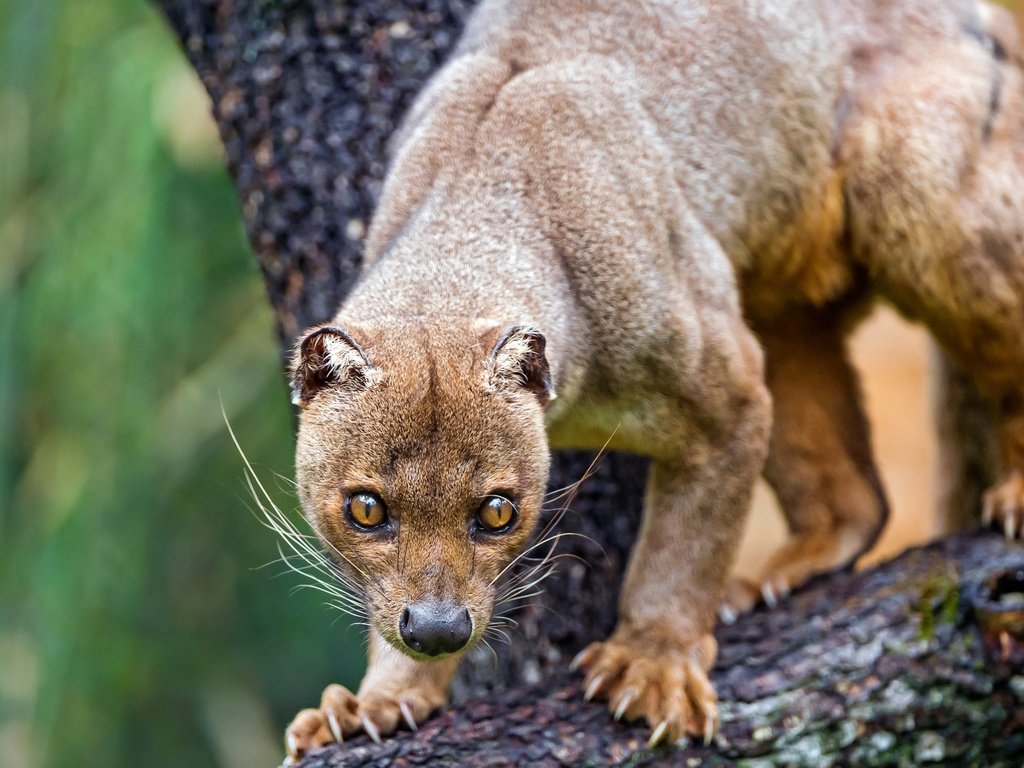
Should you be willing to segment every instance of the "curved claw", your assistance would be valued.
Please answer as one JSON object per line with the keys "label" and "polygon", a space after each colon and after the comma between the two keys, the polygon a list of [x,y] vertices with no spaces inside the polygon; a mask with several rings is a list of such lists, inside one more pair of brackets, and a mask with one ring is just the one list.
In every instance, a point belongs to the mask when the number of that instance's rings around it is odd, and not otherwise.
{"label": "curved claw", "polygon": [[620,721],[625,714],[629,706],[635,699],[637,695],[636,691],[632,690],[628,690],[622,695],[616,708],[613,714],[613,716],[616,721]]}
{"label": "curved claw", "polygon": [[716,730],[716,719],[709,716],[706,720],[704,729],[703,740],[704,746],[709,746],[713,740]]}
{"label": "curved claw", "polygon": [[378,745],[383,744],[383,741],[378,728],[365,714],[360,713],[360,719],[364,729],[368,736]]}
{"label": "curved claw", "polygon": [[298,749],[297,739],[294,733],[290,732],[286,732],[286,742],[289,759],[294,761],[297,755]]}
{"label": "curved claw", "polygon": [[983,504],[982,521],[984,526],[987,527],[991,526],[995,515],[995,503],[989,492],[984,496]]}
{"label": "curved claw", "polygon": [[588,701],[592,700],[599,691],[604,680],[604,675],[599,674],[594,677],[587,687],[584,693],[584,699]]}
{"label": "curved claw", "polygon": [[778,606],[778,599],[770,583],[766,582],[761,585],[762,596],[766,605],[771,608]]}
{"label": "curved claw", "polygon": [[1015,538],[1016,532],[1016,522],[1014,512],[1012,509],[1007,509],[1004,513],[1003,524],[1005,538],[1009,541],[1011,541]]}
{"label": "curved claw", "polygon": [[343,734],[337,717],[334,713],[329,711],[327,714],[327,719],[329,728],[335,740],[339,744],[343,742]]}
{"label": "curved claw", "polygon": [[653,731],[648,741],[648,747],[653,748],[661,742],[667,732],[669,724],[667,720],[663,720]]}
{"label": "curved claw", "polygon": [[569,665],[570,671],[575,671],[586,665],[590,660],[594,652],[593,646],[589,646],[578,653],[572,660]]}
{"label": "curved claw", "polygon": [[412,731],[417,731],[418,729],[409,701],[403,700],[399,702],[399,708],[405,722]]}

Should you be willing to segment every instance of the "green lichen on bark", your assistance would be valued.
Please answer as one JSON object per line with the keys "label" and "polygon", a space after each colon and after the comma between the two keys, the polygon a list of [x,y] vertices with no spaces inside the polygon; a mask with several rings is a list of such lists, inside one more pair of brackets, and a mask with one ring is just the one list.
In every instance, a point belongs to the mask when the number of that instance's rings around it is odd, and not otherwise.
{"label": "green lichen on bark", "polygon": [[936,623],[953,623],[957,618],[960,602],[960,590],[959,580],[955,572],[950,573],[939,573],[924,583],[920,599],[917,605],[917,612],[919,617],[920,635],[923,639],[930,639],[935,631]]}

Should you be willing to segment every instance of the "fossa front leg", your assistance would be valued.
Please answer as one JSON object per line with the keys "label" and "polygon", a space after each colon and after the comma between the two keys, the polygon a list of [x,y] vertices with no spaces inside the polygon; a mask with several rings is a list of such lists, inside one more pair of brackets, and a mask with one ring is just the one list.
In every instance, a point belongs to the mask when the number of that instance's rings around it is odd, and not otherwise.
{"label": "fossa front leg", "polygon": [[362,730],[377,743],[403,725],[414,730],[435,711],[445,705],[449,685],[458,663],[458,656],[431,662],[414,660],[388,645],[375,631],[371,631],[368,669],[356,695],[337,683],[324,690],[319,708],[305,709],[298,713],[286,730],[285,738],[289,762],[295,762],[310,750],[334,742],[340,742]]}
{"label": "fossa front leg", "polygon": [[699,458],[654,461],[649,475],[642,526],[632,554],[621,595],[618,627],[607,641],[594,643],[577,656],[574,666],[586,669],[585,697],[606,699],[615,719],[644,719],[651,727],[650,745],[692,734],[710,742],[718,723],[717,697],[707,675],[718,650],[711,632],[749,504],[751,490],[764,462],[770,426],[770,400],[758,375],[737,387],[736,396],[727,398],[729,415],[719,431],[702,444],[679,446],[680,453]]}

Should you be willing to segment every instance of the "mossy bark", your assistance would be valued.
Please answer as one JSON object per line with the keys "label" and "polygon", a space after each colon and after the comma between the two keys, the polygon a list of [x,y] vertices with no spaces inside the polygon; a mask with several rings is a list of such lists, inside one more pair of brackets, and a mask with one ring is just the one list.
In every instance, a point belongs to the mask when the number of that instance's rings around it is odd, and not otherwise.
{"label": "mossy bark", "polygon": [[[586,535],[564,539],[560,551],[575,554],[548,582],[539,603],[520,612],[514,643],[474,653],[463,666],[454,694],[460,705],[414,734],[405,733],[378,748],[363,738],[308,758],[305,765],[706,764],[794,765],[946,763],[1019,766],[1024,758],[1024,675],[1007,661],[993,661],[966,594],[998,568],[1024,568],[1024,551],[993,537],[959,537],[909,555],[864,575],[836,575],[801,592],[776,612],[758,612],[720,633],[721,653],[714,677],[724,704],[722,732],[711,747],[648,753],[643,728],[613,725],[602,705],[582,703],[577,679],[565,671],[566,662],[583,644],[606,635],[614,624],[618,584],[637,528],[646,463],[639,458],[612,454],[604,458],[576,495],[560,527]],[[365,232],[384,171],[386,141],[418,88],[450,49],[473,4],[471,0],[157,0],[209,92],[250,237],[278,323],[283,352],[302,328],[330,317],[357,277]],[[552,487],[568,486],[584,475],[592,457],[570,452],[554,458]]]}

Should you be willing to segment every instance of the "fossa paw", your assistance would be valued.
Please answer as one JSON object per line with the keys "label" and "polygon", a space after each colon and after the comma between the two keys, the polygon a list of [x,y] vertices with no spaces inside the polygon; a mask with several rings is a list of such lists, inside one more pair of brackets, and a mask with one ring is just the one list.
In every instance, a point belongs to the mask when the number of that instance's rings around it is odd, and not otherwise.
{"label": "fossa paw", "polygon": [[370,694],[358,697],[342,686],[334,684],[324,690],[319,708],[301,710],[286,730],[285,741],[289,763],[294,763],[310,751],[334,742],[340,743],[362,731],[378,744],[402,726],[414,730],[444,703],[436,696],[413,690],[395,696]]}
{"label": "fossa paw", "polygon": [[668,641],[662,636],[652,639],[641,633],[619,628],[608,641],[591,644],[574,659],[572,667],[585,670],[584,695],[586,699],[606,700],[615,720],[645,720],[652,729],[648,744],[652,747],[663,742],[671,743],[687,735],[698,737],[709,743],[718,727],[718,697],[706,674],[715,654],[715,642],[709,634],[694,642]]}
{"label": "fossa paw", "polygon": [[784,600],[796,589],[815,576],[848,566],[866,546],[864,534],[826,531],[793,536],[774,553],[757,582],[737,577],[730,579],[724,598],[718,609],[719,619],[726,624],[732,624],[743,614],[761,603],[772,609]]}

